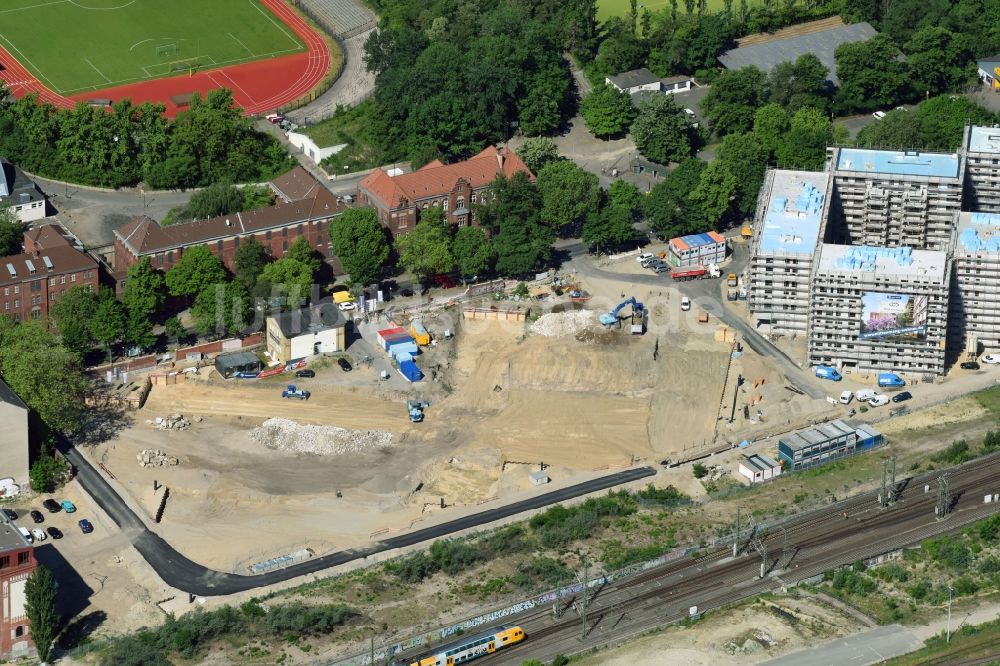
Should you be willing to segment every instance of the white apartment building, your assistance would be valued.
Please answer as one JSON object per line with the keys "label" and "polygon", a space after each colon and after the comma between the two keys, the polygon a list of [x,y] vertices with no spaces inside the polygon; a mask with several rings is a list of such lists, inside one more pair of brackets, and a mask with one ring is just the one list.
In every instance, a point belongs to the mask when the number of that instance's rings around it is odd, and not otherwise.
{"label": "white apartment building", "polygon": [[977,350],[1000,351],[1000,213],[965,212],[959,215],[958,232],[954,252],[949,321],[950,333],[949,340],[954,350],[963,350],[973,341]]}
{"label": "white apartment building", "polygon": [[964,146],[967,163],[965,185],[965,209],[971,211],[994,213],[1000,213],[1000,128],[973,126],[966,132]]}

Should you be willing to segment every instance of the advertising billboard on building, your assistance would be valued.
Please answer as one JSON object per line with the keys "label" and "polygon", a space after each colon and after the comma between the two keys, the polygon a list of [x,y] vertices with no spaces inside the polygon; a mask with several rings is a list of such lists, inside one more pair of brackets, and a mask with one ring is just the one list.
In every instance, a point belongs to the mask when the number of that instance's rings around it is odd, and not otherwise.
{"label": "advertising billboard on building", "polygon": [[901,339],[923,339],[927,331],[928,297],[921,295],[916,296],[896,293],[866,292],[861,296],[863,307],[860,338],[865,340],[890,338]]}

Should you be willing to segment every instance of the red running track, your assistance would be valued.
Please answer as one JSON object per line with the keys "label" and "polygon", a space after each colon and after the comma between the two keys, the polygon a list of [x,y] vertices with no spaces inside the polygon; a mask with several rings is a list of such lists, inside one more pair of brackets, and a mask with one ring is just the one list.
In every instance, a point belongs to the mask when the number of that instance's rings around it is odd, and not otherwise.
{"label": "red running track", "polygon": [[296,33],[306,46],[307,52],[198,72],[191,76],[183,75],[81,93],[68,98],[48,89],[4,49],[0,48],[4,70],[0,71],[0,77],[17,97],[34,92],[39,94],[40,100],[69,109],[78,102],[94,99],[109,99],[114,102],[127,98],[138,104],[149,101],[166,105],[166,115],[172,117],[183,109],[172,102],[171,97],[198,92],[202,95],[217,88],[230,88],[237,104],[249,115],[267,113],[303,97],[321,82],[330,67],[331,57],[325,41],[282,0],[261,0],[276,16]]}

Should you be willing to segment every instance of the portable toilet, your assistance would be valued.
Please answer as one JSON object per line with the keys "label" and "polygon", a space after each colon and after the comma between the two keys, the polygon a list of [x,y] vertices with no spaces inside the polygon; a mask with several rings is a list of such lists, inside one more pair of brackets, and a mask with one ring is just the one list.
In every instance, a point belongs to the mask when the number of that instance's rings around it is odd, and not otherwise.
{"label": "portable toilet", "polygon": [[427,346],[430,342],[430,336],[420,320],[414,320],[410,326],[409,332],[417,344],[421,346]]}

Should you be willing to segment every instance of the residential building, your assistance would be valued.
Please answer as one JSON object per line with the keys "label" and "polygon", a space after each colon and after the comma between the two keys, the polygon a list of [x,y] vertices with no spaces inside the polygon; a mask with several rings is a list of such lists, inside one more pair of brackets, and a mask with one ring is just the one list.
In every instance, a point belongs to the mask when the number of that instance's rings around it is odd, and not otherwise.
{"label": "residential building", "polygon": [[828,70],[831,83],[839,85],[836,75],[835,51],[841,44],[866,41],[878,34],[874,28],[866,22],[844,25],[838,16],[802,24],[798,24],[771,34],[755,34],[737,40],[738,48],[732,49],[719,56],[720,63],[727,69],[738,69],[748,66],[753,66],[766,73],[771,72],[779,63],[792,62],[806,53],[815,55]]}
{"label": "residential building", "polygon": [[0,659],[11,660],[32,656],[36,652],[32,641],[30,624],[26,614],[26,580],[36,568],[37,564],[32,546],[18,530],[17,525],[8,518],[0,513],[0,587],[3,593],[0,599]]}
{"label": "residential building", "polygon": [[270,207],[184,223],[164,226],[145,216],[136,217],[115,231],[113,270],[119,289],[123,287],[128,267],[148,256],[154,268],[167,272],[179,259],[186,248],[202,245],[208,247],[230,270],[234,270],[235,255],[241,244],[253,237],[262,244],[269,255],[280,258],[297,238],[305,237],[320,254],[333,262],[334,258],[329,241],[329,225],[346,207],[342,200],[331,193],[304,170],[294,170],[292,174],[275,180],[271,187],[280,194],[278,202]]}
{"label": "residential building", "polygon": [[992,57],[977,61],[978,76],[981,81],[995,91],[1000,90],[1000,53]]}
{"label": "residential building", "polygon": [[29,428],[28,409],[25,404],[4,381],[0,378],[0,421],[5,425],[0,431],[0,485],[3,489],[1,494],[9,494],[13,490],[12,485],[27,489],[29,482]]}
{"label": "residential building", "polygon": [[779,170],[769,170],[765,176],[754,221],[748,272],[748,306],[757,325],[770,332],[805,332],[808,327],[809,293],[815,251],[829,213],[833,179],[829,173]]}
{"label": "residential building", "polygon": [[35,183],[13,164],[0,157],[0,208],[11,207],[19,221],[23,223],[33,222],[47,217],[45,197],[38,189]]}
{"label": "residential building", "polygon": [[69,288],[79,286],[94,293],[99,289],[98,263],[84,251],[79,241],[59,225],[49,224],[30,229],[24,236],[24,252],[0,258],[0,287],[3,303],[1,313],[16,320],[37,319],[47,317],[52,307]]}
{"label": "residential building", "polygon": [[524,173],[534,182],[534,176],[521,159],[512,150],[490,146],[469,160],[445,165],[436,159],[416,171],[392,176],[378,168],[358,183],[357,204],[375,207],[380,223],[396,238],[413,230],[419,219],[419,211],[441,206],[448,222],[459,227],[477,224],[472,211],[474,204],[480,201],[488,186],[501,174],[508,178],[519,172]]}
{"label": "residential building", "polygon": [[725,260],[727,243],[725,237],[713,230],[705,233],[695,234],[669,239],[666,261],[673,266],[683,267],[688,266],[718,264]]}
{"label": "residential building", "polygon": [[279,313],[268,317],[266,323],[267,350],[272,360],[285,363],[315,354],[342,352],[346,349],[346,330],[347,320],[337,306],[331,303],[324,303],[317,306]]}
{"label": "residential building", "polygon": [[957,216],[961,209],[965,162],[960,154],[923,153],[905,150],[877,150],[846,148],[829,148],[828,153],[828,169],[834,176],[837,219],[831,220],[829,241],[848,244],[890,247],[906,246],[918,249],[945,250],[951,241]]}
{"label": "residential building", "polygon": [[749,455],[742,455],[738,463],[738,470],[739,474],[749,479],[750,483],[758,483],[775,478],[781,474],[782,469],[780,464],[768,456],[761,454],[753,454]]}
{"label": "residential building", "polygon": [[642,91],[661,92],[662,86],[661,79],[654,74],[647,68],[643,67],[638,69],[628,71],[615,75],[610,75],[605,78],[605,83],[612,86],[620,92],[632,94]]}
{"label": "residential building", "polygon": [[885,442],[883,435],[867,424],[856,424],[838,419],[779,437],[778,450],[780,460],[790,470],[803,469],[882,446]]}
{"label": "residential building", "polygon": [[965,209],[971,211],[994,213],[1000,213],[1000,128],[972,126],[966,133],[964,144],[966,160],[965,199]]}
{"label": "residential building", "polygon": [[820,247],[811,282],[807,340],[808,361],[810,365],[833,365],[843,372],[854,370],[879,370],[926,375],[942,374],[945,367],[945,346],[948,328],[948,302],[951,274],[951,259],[946,252],[897,247],[893,248],[824,244]]}
{"label": "residential building", "polygon": [[958,232],[954,253],[949,320],[950,344],[954,350],[976,350],[1000,351],[1000,213],[976,213],[964,212],[959,215]]}

